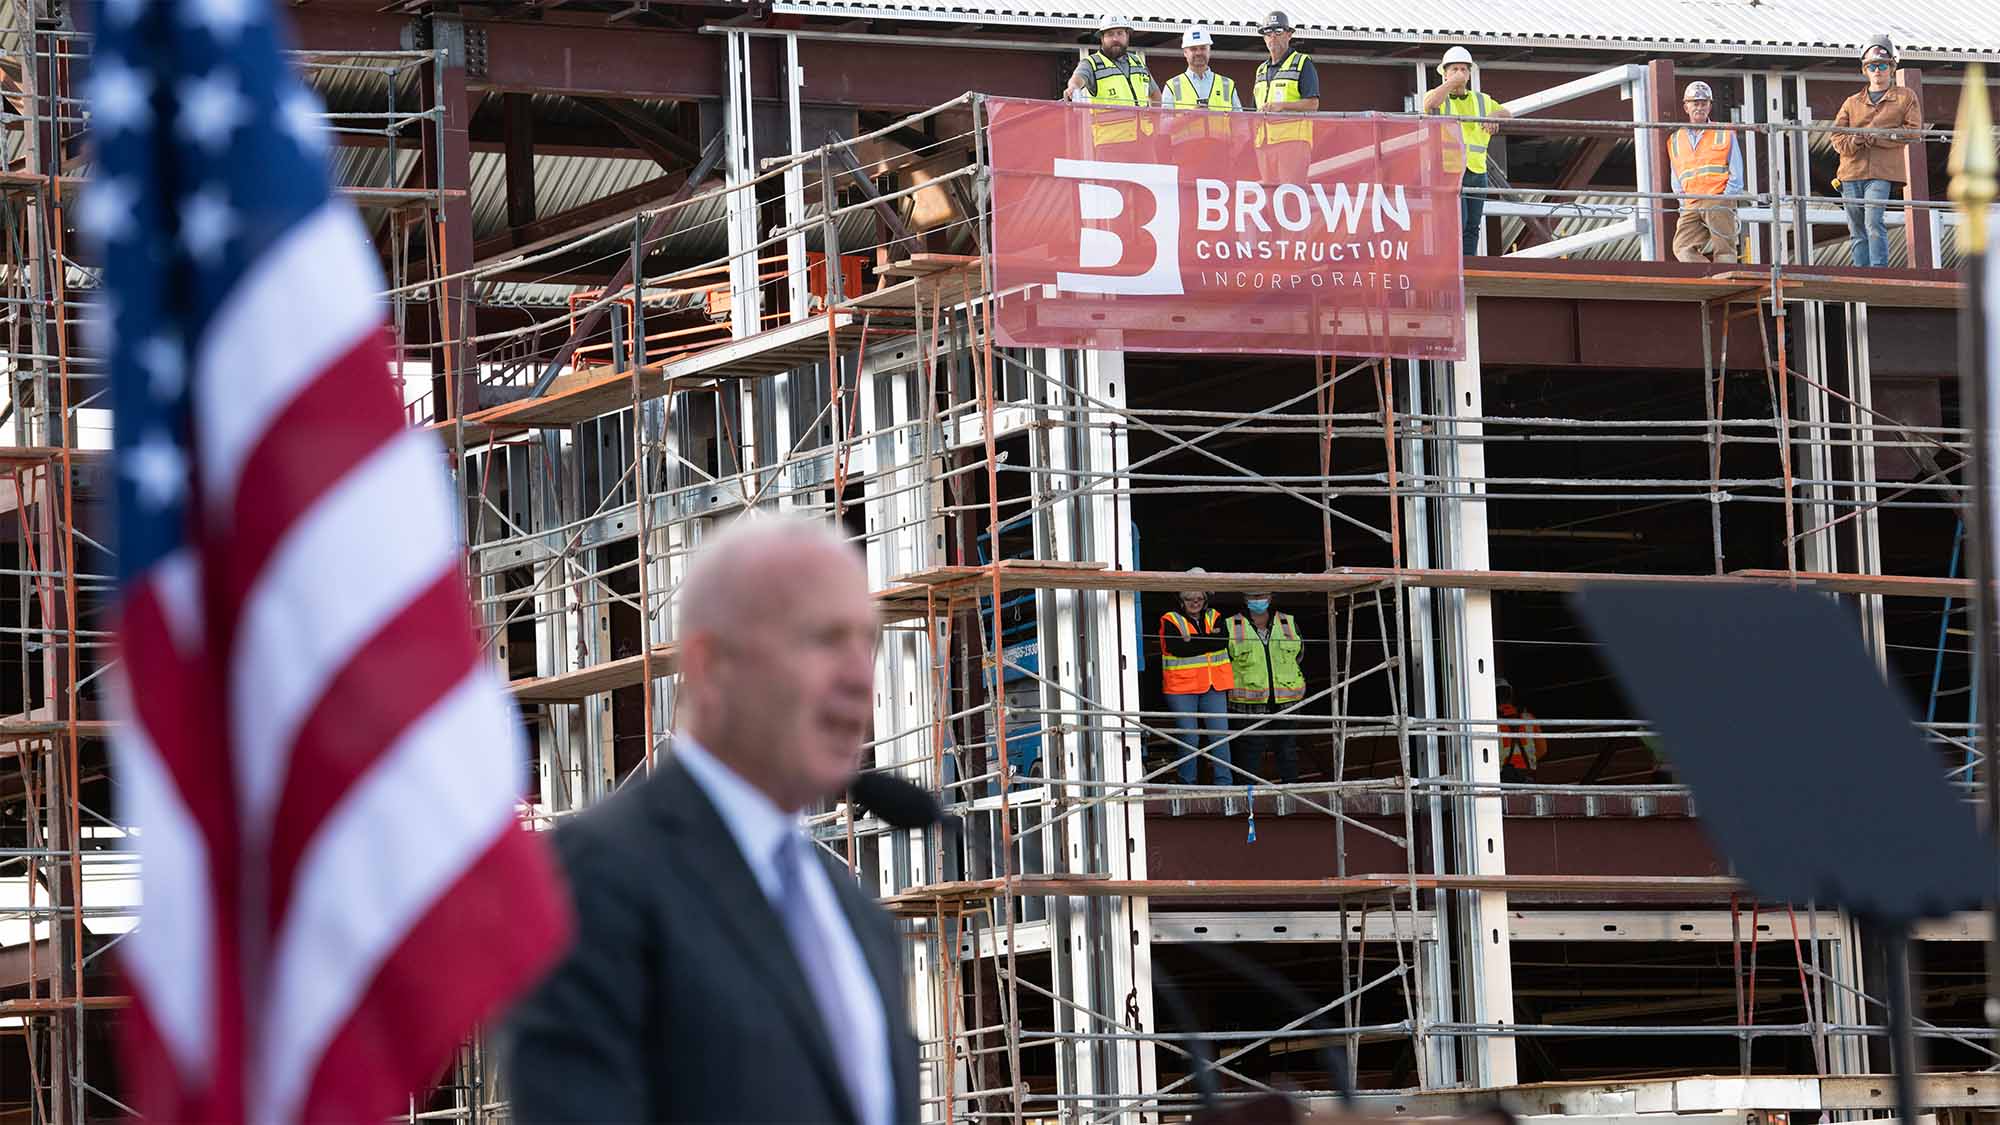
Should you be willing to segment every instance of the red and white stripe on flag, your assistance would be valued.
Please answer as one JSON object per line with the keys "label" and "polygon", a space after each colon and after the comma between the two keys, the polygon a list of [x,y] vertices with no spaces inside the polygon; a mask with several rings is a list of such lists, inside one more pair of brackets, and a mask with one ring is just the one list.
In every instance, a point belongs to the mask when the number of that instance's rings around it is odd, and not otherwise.
{"label": "red and white stripe on flag", "polygon": [[541,837],[521,828],[515,808],[526,774],[519,715],[474,633],[443,452],[435,435],[405,428],[380,330],[379,275],[357,216],[333,199],[271,244],[193,347],[192,397],[198,521],[190,541],[127,589],[121,611],[116,768],[127,820],[140,826],[142,916],[121,961],[137,1005],[129,1064],[143,1110],[166,1119],[278,1121],[379,1119],[437,1078],[458,1041],[553,962],[569,935],[568,899]]}

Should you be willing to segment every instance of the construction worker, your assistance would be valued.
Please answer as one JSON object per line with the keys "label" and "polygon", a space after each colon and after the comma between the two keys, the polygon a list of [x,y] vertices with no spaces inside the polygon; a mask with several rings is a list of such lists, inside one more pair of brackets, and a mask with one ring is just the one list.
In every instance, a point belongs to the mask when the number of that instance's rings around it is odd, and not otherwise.
{"label": "construction worker", "polygon": [[1673,248],[1676,259],[1686,262],[1738,263],[1739,224],[1734,202],[1702,198],[1741,194],[1745,185],[1743,156],[1734,131],[1700,128],[1710,123],[1714,94],[1706,81],[1693,81],[1685,88],[1683,106],[1690,126],[1671,133],[1668,146],[1676,192],[1682,197]]}
{"label": "construction worker", "polygon": [[1126,17],[1106,14],[1098,25],[1100,49],[1082,58],[1069,79],[1064,96],[1068,100],[1102,106],[1127,108],[1095,111],[1092,115],[1092,141],[1098,145],[1130,144],[1153,134],[1156,126],[1150,116],[1136,112],[1137,108],[1157,104],[1158,94],[1142,53],[1129,49],[1132,26]]}
{"label": "construction worker", "polygon": [[[1316,113],[1319,108],[1320,86],[1312,59],[1303,52],[1292,49],[1294,28],[1286,12],[1270,11],[1259,29],[1270,56],[1255,69],[1254,100],[1259,113]],[[1306,179],[1312,150],[1313,124],[1308,118],[1292,122],[1259,122],[1255,135],[1260,175],[1266,184],[1301,183]]]}
{"label": "construction worker", "polygon": [[[1161,615],[1159,630],[1162,656],[1162,681],[1169,710],[1181,717],[1175,732],[1181,743],[1173,748],[1175,759],[1192,754],[1195,749],[1209,749],[1217,785],[1229,783],[1230,744],[1217,742],[1228,733],[1227,696],[1234,683],[1227,636],[1220,611],[1210,607],[1206,591],[1180,592],[1178,608]],[[1189,756],[1179,767],[1179,779],[1186,784],[1196,783],[1198,757]],[[1203,567],[1190,568],[1189,575],[1205,574]]]}
{"label": "construction worker", "polygon": [[[1231,616],[1226,623],[1229,656],[1235,684],[1229,691],[1230,713],[1249,717],[1275,714],[1305,698],[1305,684],[1300,662],[1304,647],[1293,616],[1273,611],[1270,591],[1244,594],[1245,613]],[[1297,741],[1290,723],[1278,719],[1254,734],[1239,734],[1237,741],[1244,742],[1253,773],[1262,761],[1261,750],[1269,750],[1275,758],[1276,776],[1283,784],[1297,781]],[[1234,724],[1240,729],[1257,719],[1239,719]]]}
{"label": "construction worker", "polygon": [[[1508,118],[1513,115],[1501,102],[1471,87],[1475,63],[1466,48],[1455,46],[1446,51],[1437,68],[1443,83],[1424,94],[1422,113],[1474,118]],[[1491,122],[1463,121],[1460,126],[1464,150],[1461,199],[1463,252],[1467,257],[1481,253],[1480,224],[1486,198],[1474,193],[1487,186],[1488,146],[1499,125]]]}
{"label": "construction worker", "polygon": [[1162,92],[1162,107],[1183,109],[1240,110],[1241,106],[1233,80],[1212,70],[1209,65],[1213,44],[1212,35],[1206,28],[1197,26],[1189,29],[1183,34],[1180,44],[1188,69],[1167,81]]}
{"label": "construction worker", "polygon": [[1187,155],[1192,146],[1213,146],[1225,149],[1230,146],[1233,136],[1228,119],[1219,114],[1242,108],[1233,80],[1212,70],[1209,65],[1213,42],[1211,33],[1204,27],[1189,28],[1182,36],[1181,48],[1188,67],[1186,71],[1169,79],[1162,88],[1161,106],[1170,109],[1216,111],[1181,115],[1173,119],[1168,127],[1170,141],[1178,154]]}
{"label": "construction worker", "polygon": [[1496,681],[1497,715],[1502,757],[1501,778],[1503,782],[1524,782],[1533,780],[1534,771],[1546,753],[1546,740],[1534,714],[1516,705],[1513,687],[1505,678]]}
{"label": "construction worker", "polygon": [[1840,157],[1837,179],[1849,226],[1852,264],[1859,267],[1884,267],[1889,263],[1884,203],[1898,186],[1908,182],[1908,144],[1920,139],[1923,126],[1920,101],[1909,89],[1893,84],[1898,52],[1888,36],[1876,36],[1864,47],[1861,58],[1867,88],[1847,98],[1834,120],[1834,126],[1905,131],[1887,135],[1835,134],[1830,142]]}

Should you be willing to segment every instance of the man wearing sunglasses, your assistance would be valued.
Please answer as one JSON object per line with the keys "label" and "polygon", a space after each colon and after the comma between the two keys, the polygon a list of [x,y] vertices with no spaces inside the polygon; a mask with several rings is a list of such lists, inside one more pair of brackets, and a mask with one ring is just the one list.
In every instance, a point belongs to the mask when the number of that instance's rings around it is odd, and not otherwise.
{"label": "man wearing sunglasses", "polygon": [[1836,127],[1884,130],[1881,134],[1837,133],[1830,143],[1841,156],[1837,177],[1850,231],[1852,265],[1882,268],[1888,264],[1885,204],[1896,186],[1908,183],[1908,144],[1920,139],[1922,127],[1921,104],[1910,90],[1893,84],[1897,58],[1895,47],[1887,36],[1876,36],[1863,48],[1862,65],[1868,88],[1847,98],[1834,121]]}

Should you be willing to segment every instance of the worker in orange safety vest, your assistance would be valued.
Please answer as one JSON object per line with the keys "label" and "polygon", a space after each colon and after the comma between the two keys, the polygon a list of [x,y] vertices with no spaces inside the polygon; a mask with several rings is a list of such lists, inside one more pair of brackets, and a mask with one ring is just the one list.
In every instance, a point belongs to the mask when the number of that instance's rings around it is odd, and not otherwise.
{"label": "worker in orange safety vest", "polygon": [[1524,782],[1533,780],[1534,771],[1546,753],[1546,740],[1534,714],[1517,706],[1512,685],[1504,678],[1496,682],[1498,726],[1501,733],[1501,781],[1506,782]]}
{"label": "worker in orange safety vest", "polygon": [[[1220,741],[1228,733],[1227,698],[1234,681],[1223,614],[1210,606],[1207,591],[1181,591],[1178,607],[1160,616],[1159,635],[1162,658],[1162,684],[1168,708],[1179,719],[1173,733],[1179,742],[1171,747],[1172,757],[1180,760],[1178,776],[1185,785],[1197,782],[1197,750],[1207,750],[1212,762],[1215,784],[1230,784],[1230,743]],[[1189,575],[1206,574],[1202,567],[1190,568]]]}
{"label": "worker in orange safety vest", "polygon": [[1676,194],[1682,198],[1672,250],[1680,262],[1738,263],[1739,221],[1735,201],[1705,197],[1737,195],[1744,191],[1744,158],[1735,132],[1703,127],[1711,124],[1713,91],[1706,81],[1691,82],[1684,92],[1684,108],[1690,126],[1671,132],[1668,147]]}

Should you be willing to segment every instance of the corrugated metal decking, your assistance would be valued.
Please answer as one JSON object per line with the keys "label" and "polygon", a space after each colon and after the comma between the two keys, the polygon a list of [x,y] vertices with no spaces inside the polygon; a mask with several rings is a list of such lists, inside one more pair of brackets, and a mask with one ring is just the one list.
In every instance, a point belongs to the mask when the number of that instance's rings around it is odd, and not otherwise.
{"label": "corrugated metal decking", "polygon": [[[1407,0],[1356,4],[1326,0],[1237,0],[1221,4],[1179,0],[1157,0],[1129,10],[1141,30],[1167,32],[1198,22],[1220,31],[1250,35],[1271,6],[1283,7],[1302,30],[1302,39],[1324,44],[1357,41],[1424,43],[1479,42],[1585,48],[1608,45],[1705,52],[1720,48],[1756,50],[1761,53],[1846,55],[1875,34],[1889,34],[1908,56],[1968,58],[2000,54],[2000,27],[1991,4],[1978,0],[1933,0],[1883,11],[1827,0],[1481,0]],[[778,13],[1016,26],[1072,25],[1084,32],[1101,16],[1100,5],[1084,0],[1048,0],[1026,6],[999,0],[780,0],[772,6]]]}

